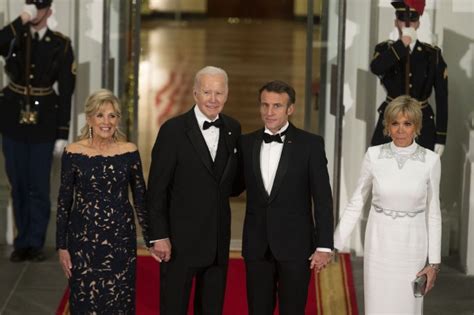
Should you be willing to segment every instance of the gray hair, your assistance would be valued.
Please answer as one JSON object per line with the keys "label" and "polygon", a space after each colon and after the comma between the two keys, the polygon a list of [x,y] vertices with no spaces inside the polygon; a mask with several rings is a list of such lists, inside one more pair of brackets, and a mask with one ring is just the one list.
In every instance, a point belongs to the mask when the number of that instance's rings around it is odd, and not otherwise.
{"label": "gray hair", "polygon": [[226,72],[226,71],[221,68],[213,66],[206,66],[198,71],[195,76],[194,81],[194,88],[198,87],[200,82],[200,77],[203,75],[221,75],[224,77],[226,88],[228,85],[228,76]]}

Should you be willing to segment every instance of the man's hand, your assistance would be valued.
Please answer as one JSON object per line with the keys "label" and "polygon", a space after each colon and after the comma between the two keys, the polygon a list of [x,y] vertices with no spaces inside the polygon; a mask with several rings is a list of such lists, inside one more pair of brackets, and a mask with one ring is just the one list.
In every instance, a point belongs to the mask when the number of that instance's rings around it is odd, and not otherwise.
{"label": "man's hand", "polygon": [[60,157],[64,151],[64,149],[68,143],[67,140],[62,139],[57,139],[54,145],[53,154],[53,155],[57,157]]}
{"label": "man's hand", "polygon": [[58,251],[59,257],[59,261],[62,268],[65,274],[66,278],[68,278],[69,279],[72,275],[71,268],[72,270],[72,264],[71,260],[70,255],[67,249],[59,249]]}
{"label": "man's hand", "polygon": [[318,251],[316,250],[309,258],[310,261],[311,259],[310,268],[312,269],[316,268],[316,270],[318,273],[323,269],[326,267],[326,266],[331,260],[333,256],[333,252],[326,252]]}
{"label": "man's hand", "polygon": [[28,5],[24,5],[23,9],[20,15],[23,25],[31,21],[36,18],[37,14],[37,9],[35,5],[33,4],[26,4]]}
{"label": "man's hand", "polygon": [[441,157],[444,151],[445,147],[445,145],[436,143],[434,147],[434,152],[438,154]]}
{"label": "man's hand", "polygon": [[406,47],[417,40],[417,35],[416,30],[412,27],[406,28],[408,27],[404,27],[403,29],[402,27],[402,34],[401,39],[405,46]]}
{"label": "man's hand", "polygon": [[169,238],[168,238],[154,242],[152,247],[150,247],[150,252],[153,258],[159,262],[168,262],[171,258],[171,244]]}

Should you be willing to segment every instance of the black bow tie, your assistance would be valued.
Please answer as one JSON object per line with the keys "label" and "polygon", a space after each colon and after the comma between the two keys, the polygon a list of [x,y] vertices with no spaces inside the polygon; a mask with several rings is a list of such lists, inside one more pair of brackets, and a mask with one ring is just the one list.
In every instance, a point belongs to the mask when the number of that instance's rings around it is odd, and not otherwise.
{"label": "black bow tie", "polygon": [[213,126],[217,128],[219,128],[223,126],[223,123],[221,119],[219,117],[218,119],[212,122],[204,121],[203,125],[203,129],[206,130]]}
{"label": "black bow tie", "polygon": [[265,143],[269,143],[274,142],[283,143],[282,139],[280,138],[286,134],[288,129],[287,128],[284,132],[272,135],[265,132],[263,134],[263,139]]}

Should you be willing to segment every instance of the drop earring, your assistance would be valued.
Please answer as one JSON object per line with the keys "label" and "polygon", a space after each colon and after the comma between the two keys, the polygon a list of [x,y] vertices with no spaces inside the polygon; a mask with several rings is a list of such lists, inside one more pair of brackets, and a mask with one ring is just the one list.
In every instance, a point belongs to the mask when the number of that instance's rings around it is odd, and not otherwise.
{"label": "drop earring", "polygon": [[92,127],[89,127],[89,135],[88,133],[89,140],[92,140],[92,135],[93,131]]}

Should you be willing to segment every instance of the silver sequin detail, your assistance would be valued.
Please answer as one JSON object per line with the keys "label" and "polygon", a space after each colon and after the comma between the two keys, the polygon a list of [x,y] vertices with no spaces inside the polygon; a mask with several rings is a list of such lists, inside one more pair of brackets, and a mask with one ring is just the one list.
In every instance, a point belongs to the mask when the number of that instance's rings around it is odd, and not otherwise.
{"label": "silver sequin detail", "polygon": [[373,204],[372,205],[377,213],[383,213],[383,214],[391,217],[394,219],[404,217],[408,217],[412,218],[416,216],[419,213],[421,213],[425,211],[424,209],[420,210],[410,211],[406,211],[387,209],[383,208]]}
{"label": "silver sequin detail", "polygon": [[394,158],[397,162],[399,170],[400,168],[401,170],[408,159],[416,161],[425,162],[426,149],[418,145],[415,151],[411,154],[401,154],[394,152],[391,148],[390,143],[387,143],[381,146],[380,154],[378,158],[381,159],[385,158],[388,159]]}

